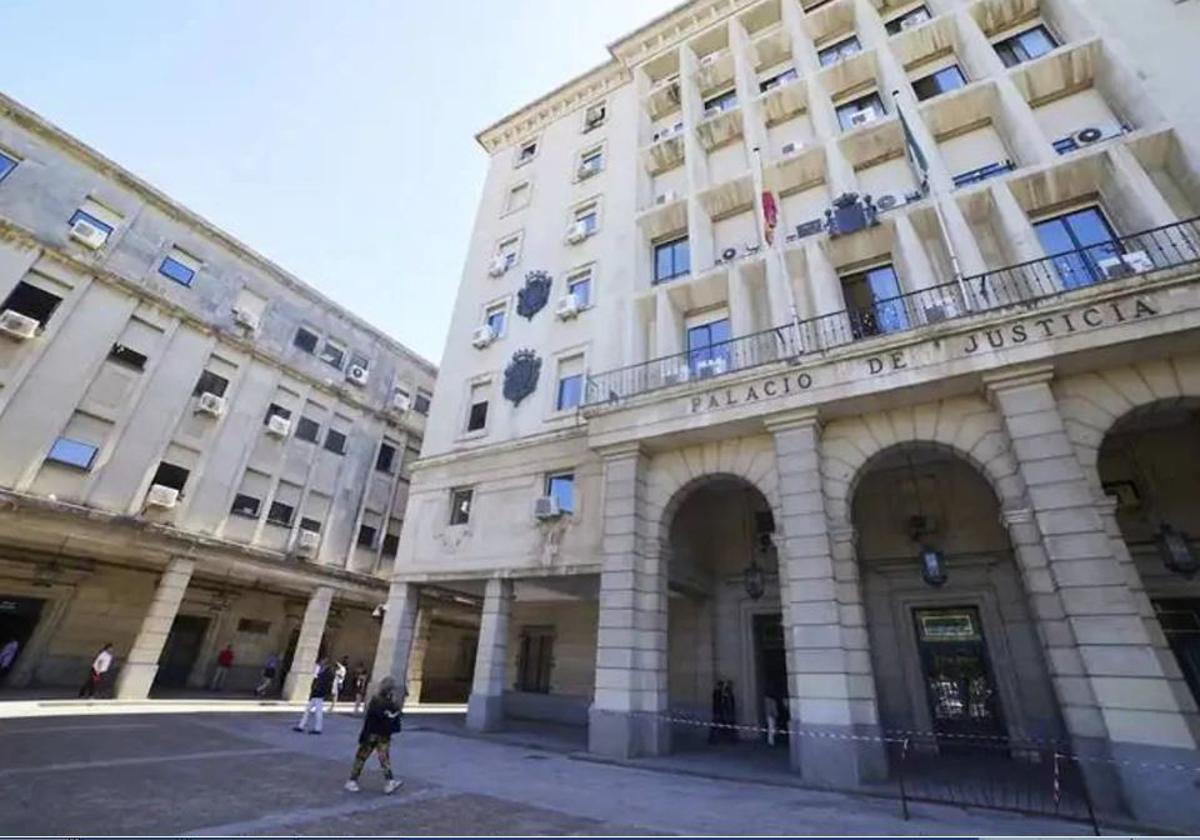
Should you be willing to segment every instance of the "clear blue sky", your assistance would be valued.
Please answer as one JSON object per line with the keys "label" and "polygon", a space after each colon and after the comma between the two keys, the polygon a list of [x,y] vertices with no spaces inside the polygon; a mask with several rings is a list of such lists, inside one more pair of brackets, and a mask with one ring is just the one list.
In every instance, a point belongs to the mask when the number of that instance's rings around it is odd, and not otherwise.
{"label": "clear blue sky", "polygon": [[676,0],[518,0],[497,4],[478,0],[345,0],[321,3],[292,0],[207,0],[186,4],[146,0],[106,2],[8,0],[4,4],[5,45],[0,52],[0,87],[15,98],[434,361],[440,356],[487,161],[473,134],[502,116],[607,58],[606,45],[676,4]]}

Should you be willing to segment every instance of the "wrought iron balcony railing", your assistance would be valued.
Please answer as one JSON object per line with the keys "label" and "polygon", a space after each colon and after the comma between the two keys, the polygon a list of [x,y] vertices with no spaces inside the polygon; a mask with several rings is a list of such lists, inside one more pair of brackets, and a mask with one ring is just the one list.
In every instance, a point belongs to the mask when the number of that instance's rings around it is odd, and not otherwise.
{"label": "wrought iron balcony railing", "polygon": [[782,361],[801,362],[806,356],[878,337],[913,330],[951,320],[1019,305],[1027,306],[1105,282],[1200,262],[1200,216],[1195,218],[987,272],[958,281],[917,290],[892,298],[878,300],[866,308],[853,308],[787,324],[688,351],[588,376],[584,397],[584,407],[619,403],[641,394],[690,382],[704,382],[724,375]]}

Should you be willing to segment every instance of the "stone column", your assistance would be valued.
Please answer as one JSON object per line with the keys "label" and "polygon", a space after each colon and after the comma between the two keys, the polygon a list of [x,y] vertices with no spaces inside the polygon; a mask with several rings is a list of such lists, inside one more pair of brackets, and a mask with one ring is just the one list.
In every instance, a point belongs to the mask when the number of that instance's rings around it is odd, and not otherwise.
{"label": "stone column", "polygon": [[479,635],[472,689],[469,699],[466,723],[469,729],[482,732],[500,729],[504,719],[503,697],[507,676],[507,662],[508,640],[513,598],[513,583],[511,579],[492,578],[487,581]]}
{"label": "stone column", "polygon": [[1047,562],[1045,583],[1054,590],[1057,600],[1042,598],[1048,609],[1063,611],[1058,621],[1039,609],[1039,620],[1067,728],[1077,752],[1121,763],[1095,765],[1116,771],[1127,804],[1135,817],[1155,824],[1194,824],[1200,817],[1191,774],[1163,769],[1162,765],[1197,763],[1196,743],[1149,636],[1086,479],[1069,440],[1050,385],[1050,367],[1026,367],[985,376],[985,384],[1004,421],[1024,484]]}
{"label": "stone column", "polygon": [[[419,589],[413,584],[395,580],[390,588],[371,677],[371,691],[385,676],[391,676],[398,686],[406,686],[409,669],[409,662],[419,607]],[[411,697],[413,703],[417,698]]]}
{"label": "stone column", "polygon": [[162,574],[149,609],[142,623],[131,650],[118,675],[115,692],[116,699],[134,700],[147,698],[157,672],[159,659],[194,569],[194,561],[180,557],[171,559]]}
{"label": "stone column", "polygon": [[869,739],[880,732],[852,531],[844,530],[834,546],[825,511],[819,456],[820,429],[815,411],[808,410],[770,417],[765,424],[774,437],[780,491],[777,539],[780,561],[780,587],[787,656],[792,727],[802,731],[790,739],[793,767],[798,768],[806,781],[823,786],[848,787],[886,775],[886,759],[882,741]]}
{"label": "stone column", "polygon": [[595,694],[589,714],[589,750],[599,754],[624,758],[645,755],[660,755],[670,750],[670,728],[663,716],[667,709],[667,573],[656,541],[649,538],[644,509],[646,502],[645,456],[636,445],[604,453],[603,565],[601,574],[597,639]]}
{"label": "stone column", "polygon": [[419,703],[423,684],[423,673],[431,629],[432,612],[427,609],[418,609],[406,681],[408,703],[413,704]]}
{"label": "stone column", "polygon": [[286,679],[282,696],[286,700],[293,702],[303,702],[308,698],[313,676],[313,669],[318,657],[320,646],[333,596],[333,588],[329,586],[318,586],[310,597],[307,604],[291,666]]}

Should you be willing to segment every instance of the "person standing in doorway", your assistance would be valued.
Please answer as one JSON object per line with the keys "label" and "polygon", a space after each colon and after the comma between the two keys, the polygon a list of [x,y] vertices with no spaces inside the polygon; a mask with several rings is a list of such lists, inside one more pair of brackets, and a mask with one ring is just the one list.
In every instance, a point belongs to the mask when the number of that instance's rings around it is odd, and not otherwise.
{"label": "person standing in doorway", "polygon": [[113,647],[112,643],[105,643],[92,662],[89,675],[79,692],[79,698],[94,698],[100,689],[105,675],[111,667],[113,659],[112,652]]}
{"label": "person standing in doorway", "polygon": [[726,727],[724,731],[726,739],[735,743],[739,740],[736,728],[737,724],[736,703],[733,684],[732,680],[726,680],[722,692],[722,707],[724,720]]}
{"label": "person standing in doorway", "polygon": [[366,762],[373,751],[376,755],[385,778],[384,793],[389,795],[404,783],[394,778],[390,762],[390,741],[392,736],[400,732],[402,727],[402,712],[403,690],[399,702],[396,697],[396,686],[393,678],[387,677],[381,681],[377,691],[368,704],[350,776],[344,787],[347,791],[356,792],[360,790],[358,780]]}
{"label": "person standing in doorway", "polygon": [[334,678],[334,670],[323,657],[317,664],[317,670],[312,682],[308,703],[297,725],[293,727],[294,731],[305,732],[311,715],[313,719],[313,728],[307,731],[311,734],[321,734],[323,729],[324,705],[328,699],[332,690]]}
{"label": "person standing in doorway", "polygon": [[365,702],[367,687],[369,680],[369,674],[364,663],[360,661],[356,667],[353,676],[354,706],[353,712],[356,716],[361,713]]}
{"label": "person standing in doorway", "polygon": [[721,728],[724,723],[723,700],[723,691],[724,683],[721,679],[715,683],[711,698],[711,720],[708,740],[711,745],[717,743],[721,737]]}
{"label": "person standing in doorway", "polygon": [[255,695],[259,697],[265,696],[272,687],[278,670],[279,658],[277,654],[271,652],[264,664],[260,682],[256,687],[254,691]]}
{"label": "person standing in doorway", "polygon": [[217,656],[217,665],[213,675],[210,687],[212,691],[221,691],[226,677],[234,662],[234,653],[231,642],[224,647]]}
{"label": "person standing in doorway", "polygon": [[1,681],[14,663],[20,648],[20,643],[14,638],[6,642],[0,649],[0,679]]}
{"label": "person standing in doorway", "polygon": [[333,713],[348,675],[349,662],[348,657],[344,656],[334,665],[334,675],[333,686],[329,711]]}

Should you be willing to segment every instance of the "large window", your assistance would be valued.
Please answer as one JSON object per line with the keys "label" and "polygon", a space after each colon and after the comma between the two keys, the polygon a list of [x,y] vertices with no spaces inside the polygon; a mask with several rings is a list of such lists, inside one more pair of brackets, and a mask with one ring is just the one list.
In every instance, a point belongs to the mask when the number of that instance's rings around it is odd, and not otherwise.
{"label": "large window", "polygon": [[1045,26],[1040,24],[1023,32],[998,42],[993,46],[1007,68],[1042,56],[1054,49],[1058,44]]}
{"label": "large window", "polygon": [[688,354],[688,365],[693,376],[717,375],[725,372],[728,367],[729,357],[730,323],[727,316],[704,323],[688,327],[685,335]]}
{"label": "large window", "polygon": [[667,281],[677,277],[684,276],[690,272],[690,255],[688,243],[688,238],[684,236],[654,245],[654,283]]}
{"label": "large window", "polygon": [[1036,222],[1034,227],[1044,251],[1051,257],[1063,286],[1068,289],[1089,285],[1104,277],[1099,266],[1100,261],[1119,257],[1120,251],[1114,231],[1099,207],[1092,206]]}
{"label": "large window", "polygon": [[908,328],[908,319],[902,301],[897,298],[902,294],[898,278],[893,268],[890,264],[843,277],[842,283],[852,334],[857,339],[899,331]]}
{"label": "large window", "polygon": [[553,646],[554,640],[553,627],[527,627],[522,629],[518,658],[517,691],[549,694],[551,682],[551,672],[553,664]]}
{"label": "large window", "polygon": [[818,56],[821,66],[830,66],[860,52],[862,48],[860,43],[856,36],[852,35],[850,37],[822,49],[818,50]]}
{"label": "large window", "polygon": [[839,124],[843,130],[850,130],[877,120],[886,113],[886,109],[881,98],[877,92],[873,92],[837,106],[836,111]]}
{"label": "large window", "polygon": [[917,99],[923,101],[949,91],[963,87],[966,83],[965,77],[957,64],[953,64],[943,69],[912,82]]}

